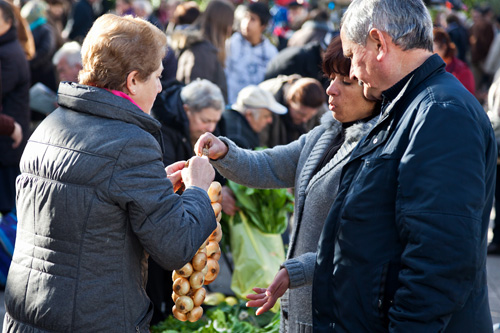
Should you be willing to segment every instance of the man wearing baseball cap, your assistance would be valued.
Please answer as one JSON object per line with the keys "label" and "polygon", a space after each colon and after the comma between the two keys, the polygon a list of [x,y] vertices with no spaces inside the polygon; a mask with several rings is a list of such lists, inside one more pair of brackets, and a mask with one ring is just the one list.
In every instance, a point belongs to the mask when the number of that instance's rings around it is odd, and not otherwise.
{"label": "man wearing baseball cap", "polygon": [[259,134],[266,126],[272,122],[272,113],[281,114],[287,113],[287,108],[276,101],[271,93],[254,85],[249,85],[241,90],[238,95],[236,103],[232,104],[231,109],[224,111],[222,117],[224,121],[225,130],[225,135],[239,146],[248,149],[253,149],[259,146]]}

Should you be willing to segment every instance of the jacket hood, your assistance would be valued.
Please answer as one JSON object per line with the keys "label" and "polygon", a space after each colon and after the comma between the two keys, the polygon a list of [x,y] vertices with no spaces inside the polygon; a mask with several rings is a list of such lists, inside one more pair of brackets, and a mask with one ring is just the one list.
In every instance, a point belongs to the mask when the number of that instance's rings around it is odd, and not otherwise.
{"label": "jacket hood", "polygon": [[182,128],[184,133],[189,136],[189,121],[183,107],[183,102],[180,96],[182,89],[185,86],[180,82],[176,80],[172,80],[162,85],[162,92],[158,94],[150,114],[155,118],[159,120],[164,126],[175,128],[177,129]]}
{"label": "jacket hood", "polygon": [[62,82],[59,87],[58,92],[58,104],[62,106],[78,112],[85,113],[105,118],[123,121],[137,126],[150,133],[154,133],[160,130],[161,124],[155,119],[144,112],[134,104],[123,98],[115,95],[105,89],[79,84],[72,82]]}

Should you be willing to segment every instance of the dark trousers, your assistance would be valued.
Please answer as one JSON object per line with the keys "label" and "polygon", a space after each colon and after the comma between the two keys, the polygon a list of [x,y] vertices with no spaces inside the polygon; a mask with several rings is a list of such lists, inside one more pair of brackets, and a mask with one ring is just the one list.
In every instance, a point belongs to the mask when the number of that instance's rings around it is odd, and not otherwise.
{"label": "dark trousers", "polygon": [[[146,290],[148,296],[154,305],[154,310],[151,325],[155,325],[164,320],[167,316],[171,314],[174,303],[171,297],[173,291],[172,288],[172,272],[165,270],[160,266],[150,257],[148,263],[148,280]],[[164,307],[164,311],[162,311],[163,305]]]}

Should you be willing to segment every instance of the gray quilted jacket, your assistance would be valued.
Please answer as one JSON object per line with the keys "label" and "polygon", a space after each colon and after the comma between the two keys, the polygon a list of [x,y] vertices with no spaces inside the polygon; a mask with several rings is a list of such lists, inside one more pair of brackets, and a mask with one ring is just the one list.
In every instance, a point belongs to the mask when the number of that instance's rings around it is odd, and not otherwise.
{"label": "gray quilted jacket", "polygon": [[312,324],[311,285],[313,276],[315,260],[314,256],[325,219],[336,196],[342,168],[359,140],[369,131],[378,117],[373,118],[370,122],[354,124],[346,130],[345,141],[332,160],[313,176],[313,172],[331,142],[342,129],[342,124],[333,119],[329,111],[321,118],[323,123],[290,144],[256,152],[239,148],[227,138],[220,138],[230,146],[227,155],[222,159],[212,162],[221,174],[229,179],[249,187],[264,188],[295,188],[295,200],[294,223],[290,245],[284,265],[289,272],[291,288],[281,299],[282,318],[281,325],[281,332],[312,332]]}
{"label": "gray quilted jacket", "polygon": [[159,141],[160,123],[142,111],[130,102],[103,89],[71,83],[62,83],[59,90],[59,107],[42,122],[31,137],[21,160],[21,174],[17,180],[17,205],[19,221],[15,249],[5,291],[6,313],[3,328],[4,332],[148,332],[152,309],[145,291],[147,276],[147,255],[151,255],[157,263],[169,270],[179,268],[189,261],[216,225],[215,219],[208,194],[200,188],[190,186],[182,196],[174,194],[171,182],[166,178]]}

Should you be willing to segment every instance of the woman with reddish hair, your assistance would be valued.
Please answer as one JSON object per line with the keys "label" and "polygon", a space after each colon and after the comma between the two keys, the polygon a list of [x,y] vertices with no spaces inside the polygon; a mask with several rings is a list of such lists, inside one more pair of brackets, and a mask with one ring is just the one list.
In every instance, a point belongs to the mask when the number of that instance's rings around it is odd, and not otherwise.
{"label": "woman with reddish hair", "polygon": [[434,36],[434,52],[440,56],[446,64],[446,71],[454,75],[465,87],[468,91],[475,95],[475,82],[473,74],[465,62],[457,58],[457,48],[446,31],[441,28],[434,28],[433,32]]}

